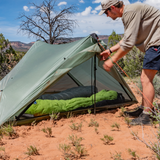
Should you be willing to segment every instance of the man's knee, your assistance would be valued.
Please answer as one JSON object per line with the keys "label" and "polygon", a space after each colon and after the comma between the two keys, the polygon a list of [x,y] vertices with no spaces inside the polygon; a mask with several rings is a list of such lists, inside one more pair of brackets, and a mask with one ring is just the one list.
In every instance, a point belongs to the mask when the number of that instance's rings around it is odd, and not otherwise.
{"label": "man's knee", "polygon": [[147,86],[148,83],[152,83],[153,82],[153,78],[150,78],[144,74],[142,74],[141,77],[141,81],[142,87],[145,83]]}
{"label": "man's knee", "polygon": [[141,83],[143,87],[143,84],[147,84],[149,81],[147,77],[143,75],[141,75]]}
{"label": "man's knee", "polygon": [[154,77],[157,71],[155,70],[142,70],[141,79],[141,83],[143,84],[152,83]]}

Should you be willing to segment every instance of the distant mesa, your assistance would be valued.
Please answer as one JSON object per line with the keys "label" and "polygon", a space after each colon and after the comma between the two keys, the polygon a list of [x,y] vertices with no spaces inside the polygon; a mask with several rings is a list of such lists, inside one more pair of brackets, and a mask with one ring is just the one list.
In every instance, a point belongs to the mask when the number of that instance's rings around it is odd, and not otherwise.
{"label": "distant mesa", "polygon": [[24,43],[19,41],[10,41],[11,45],[15,51],[26,52],[30,49],[30,47],[36,42],[31,42],[27,44],[28,43]]}

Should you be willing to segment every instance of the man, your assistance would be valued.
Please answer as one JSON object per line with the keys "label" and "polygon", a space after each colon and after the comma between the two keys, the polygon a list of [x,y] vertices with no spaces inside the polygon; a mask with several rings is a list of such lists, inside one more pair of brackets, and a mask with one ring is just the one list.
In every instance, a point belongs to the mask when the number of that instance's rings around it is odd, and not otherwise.
{"label": "man", "polygon": [[[114,46],[101,53],[102,59],[107,61],[104,62],[103,66],[106,71],[111,71],[109,70],[113,67],[113,63],[116,62],[125,55],[132,49],[134,45],[138,48],[143,52],[145,52],[145,55],[143,63],[143,67],[141,75],[141,80],[143,91],[142,99],[142,103],[140,107],[136,111],[132,112],[124,112],[130,116],[139,117],[132,120],[131,124],[135,125],[144,124],[150,124],[150,119],[149,112],[152,110],[153,106],[152,104],[154,96],[154,89],[152,81],[155,75],[160,68],[160,11],[153,7],[146,4],[139,3],[131,4],[125,6],[122,1],[114,0],[102,0],[101,4],[102,8],[101,12],[98,14],[101,15],[104,13],[109,17],[114,20],[121,16],[124,27],[124,36],[120,42]],[[114,51],[117,51],[111,58],[107,60],[108,56]]]}

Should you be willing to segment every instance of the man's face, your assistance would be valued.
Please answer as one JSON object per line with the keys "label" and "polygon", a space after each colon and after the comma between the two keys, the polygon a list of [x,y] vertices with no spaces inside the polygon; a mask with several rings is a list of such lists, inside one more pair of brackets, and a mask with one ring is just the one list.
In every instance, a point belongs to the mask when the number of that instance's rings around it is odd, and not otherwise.
{"label": "man's face", "polygon": [[115,9],[116,8],[109,7],[111,8],[106,9],[105,13],[107,16],[108,17],[112,18],[114,21],[118,16],[118,15]]}

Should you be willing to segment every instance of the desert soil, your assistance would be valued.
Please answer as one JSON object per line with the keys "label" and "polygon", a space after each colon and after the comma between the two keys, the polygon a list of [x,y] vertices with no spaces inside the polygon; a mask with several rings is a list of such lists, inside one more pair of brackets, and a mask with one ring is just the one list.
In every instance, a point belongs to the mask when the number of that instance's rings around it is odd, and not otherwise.
{"label": "desert soil", "polygon": [[[59,149],[60,145],[64,147],[64,144],[72,146],[69,152],[72,156],[68,156],[68,160],[74,159],[95,160],[107,160],[114,159],[121,160],[119,159],[130,160],[135,159],[134,156],[129,153],[129,149],[138,156],[140,160],[152,160],[156,159],[154,152],[150,149],[146,147],[146,145],[134,137],[131,133],[132,132],[136,133],[141,140],[144,140],[149,143],[149,141],[155,142],[156,138],[155,138],[158,128],[155,128],[155,126],[133,126],[129,127],[125,121],[124,117],[120,115],[122,109],[118,108],[117,109],[107,110],[97,113],[96,115],[87,113],[85,114],[74,115],[68,118],[64,117],[60,117],[59,119],[54,122],[50,120],[44,120],[36,124],[28,125],[17,126],[13,127],[17,135],[11,137],[7,136],[3,136],[0,142],[0,159],[19,160],[64,160],[64,153]],[[141,102],[141,96],[139,95],[133,84],[129,84],[139,103],[126,107],[127,111],[137,107]],[[78,154],[75,150],[75,148],[69,139],[69,135],[71,137],[78,138],[82,137],[82,140],[80,142],[79,149],[82,152]],[[38,150],[39,155],[29,155],[29,149],[31,149],[31,146]],[[113,140],[107,143],[102,142],[104,135],[112,136]],[[91,119],[99,124],[97,127],[93,126],[89,126]],[[47,128],[51,129],[52,133],[50,135],[44,132]],[[111,126],[115,124],[119,124],[119,128],[113,127]],[[75,130],[70,128],[75,124]],[[79,127],[76,131],[76,126]],[[71,153],[72,150],[75,154]],[[82,124],[82,127],[79,125]]]}

